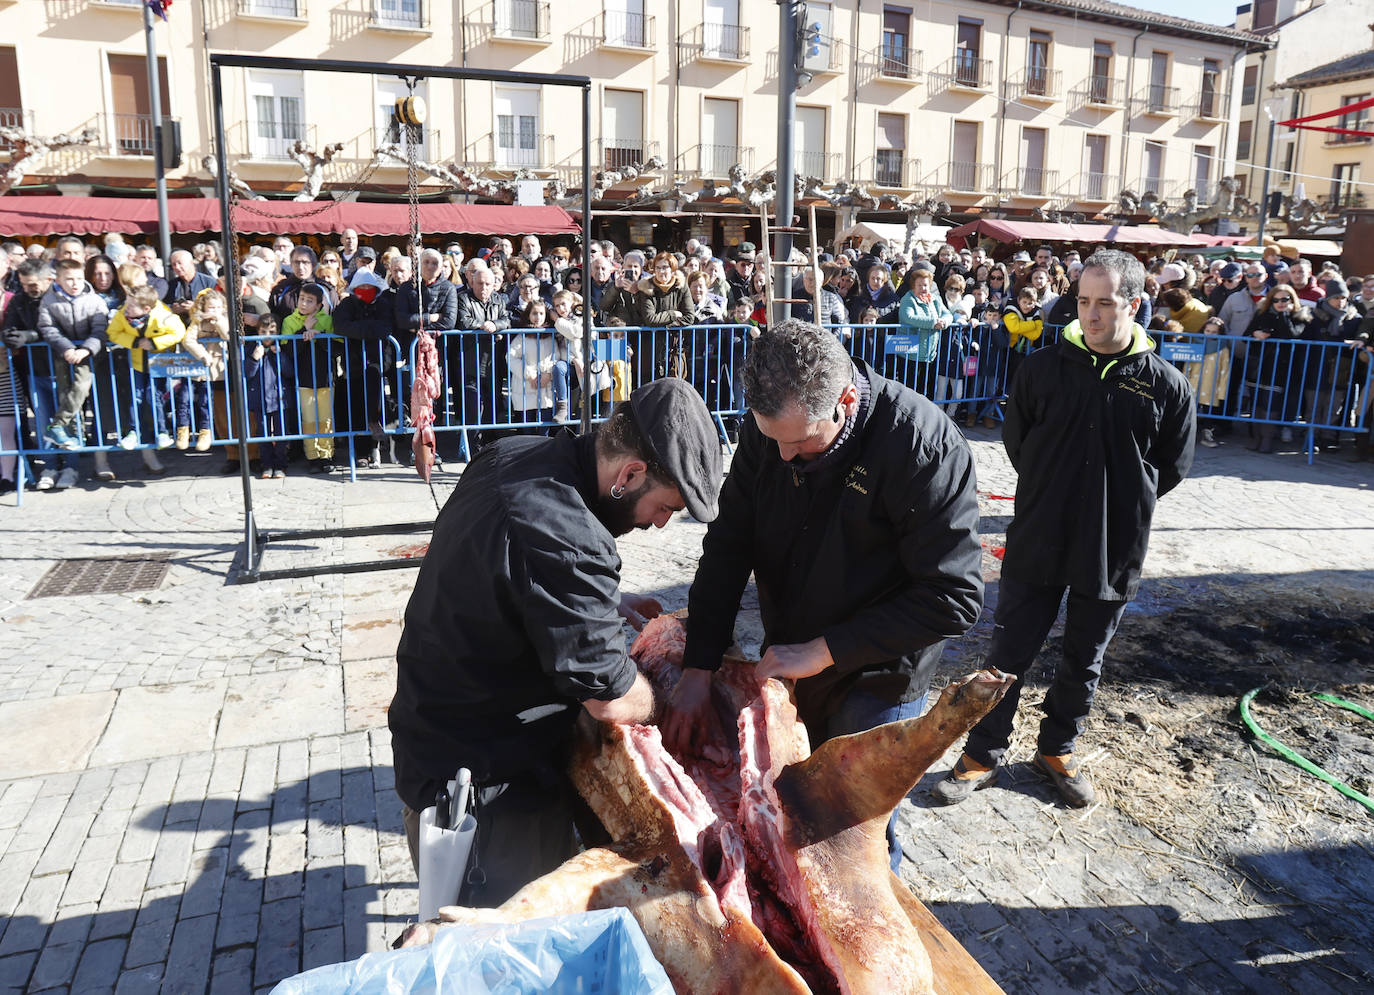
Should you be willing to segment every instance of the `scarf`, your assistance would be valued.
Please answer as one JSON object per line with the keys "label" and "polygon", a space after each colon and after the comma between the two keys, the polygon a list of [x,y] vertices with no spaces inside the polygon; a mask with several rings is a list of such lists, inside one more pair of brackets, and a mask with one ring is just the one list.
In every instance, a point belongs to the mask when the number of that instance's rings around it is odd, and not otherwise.
{"label": "scarf", "polygon": [[825,471],[843,463],[847,459],[851,441],[857,438],[857,434],[866,419],[871,400],[871,384],[868,378],[857,366],[852,364],[851,369],[853,381],[860,393],[859,405],[854,415],[847,417],[840,432],[827,450],[814,460],[801,462],[795,461],[788,464],[799,474],[809,475]]}

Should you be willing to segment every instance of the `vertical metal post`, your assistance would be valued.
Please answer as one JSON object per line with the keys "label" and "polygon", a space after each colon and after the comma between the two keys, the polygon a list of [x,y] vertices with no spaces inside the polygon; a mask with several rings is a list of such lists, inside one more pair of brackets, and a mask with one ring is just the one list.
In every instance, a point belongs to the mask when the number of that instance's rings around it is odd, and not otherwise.
{"label": "vertical metal post", "polygon": [[1276,131],[1276,120],[1266,105],[1265,112],[1269,119],[1269,123],[1265,166],[1263,176],[1258,228],[1256,238],[1256,244],[1262,247],[1264,238],[1267,216],[1273,151]]}
{"label": "vertical metal post", "polygon": [[158,67],[153,13],[150,6],[145,3],[143,11],[146,51],[147,70],[153,131],[153,150],[160,239],[159,248],[164,265],[168,264],[171,251],[166,184],[164,172],[162,113],[160,90],[160,75]]}
{"label": "vertical metal post", "polygon": [[582,88],[582,245],[582,279],[584,306],[583,313],[583,369],[581,431],[585,434],[590,432],[594,378],[592,370],[592,333],[593,317],[588,290],[591,278],[591,199],[590,194],[592,181],[591,162],[591,87],[589,82]]}
{"label": "vertical metal post", "polygon": [[[244,564],[237,578],[241,581],[257,581],[261,555],[254,511],[247,439],[249,423],[242,365],[241,308],[237,285],[238,273],[226,270],[225,285],[228,312],[229,350],[226,389],[230,392],[237,429],[240,471],[244,505]],[[222,257],[228,266],[235,257],[229,183],[229,169],[223,111],[222,68],[211,62],[211,79],[214,113],[215,152],[217,163],[216,184],[220,207],[222,239]],[[213,392],[213,384],[207,384],[207,388]]]}
{"label": "vertical metal post", "polygon": [[[776,176],[776,211],[777,223],[772,250],[772,263],[789,262],[793,246],[793,234],[785,229],[794,227],[795,157],[794,150],[797,77],[797,0],[779,0],[780,15],[779,24],[778,123]],[[773,313],[770,317],[773,324],[791,317],[791,304],[778,298],[792,298],[793,271],[788,267],[773,266],[767,276],[771,279],[787,279],[787,287],[772,287]]]}

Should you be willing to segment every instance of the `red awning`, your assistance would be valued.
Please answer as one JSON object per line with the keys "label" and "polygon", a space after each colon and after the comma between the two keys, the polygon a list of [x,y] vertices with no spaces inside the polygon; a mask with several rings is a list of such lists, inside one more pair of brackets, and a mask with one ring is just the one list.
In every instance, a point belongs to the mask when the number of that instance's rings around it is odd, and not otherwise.
{"label": "red awning", "polygon": [[955,248],[965,247],[967,236],[976,234],[1004,242],[1050,242],[1063,241],[1102,244],[1195,247],[1202,247],[1211,244],[1209,235],[1185,235],[1162,229],[1145,227],[1098,224],[1075,224],[980,219],[952,229],[947,233],[946,238]]}
{"label": "red awning", "polygon": [[[158,231],[157,202],[150,198],[39,196],[0,196],[0,236],[30,236],[65,234],[100,235],[111,232],[151,235]],[[365,236],[402,236],[409,231],[408,205],[399,203],[253,201],[240,203],[234,211],[234,224],[239,233],[256,235],[337,234],[350,227]],[[553,206],[462,205],[430,202],[419,206],[421,231],[427,234],[534,235],[578,234],[580,227],[565,209]],[[220,202],[212,198],[178,198],[168,201],[168,219],[173,233],[219,232],[220,226]]]}

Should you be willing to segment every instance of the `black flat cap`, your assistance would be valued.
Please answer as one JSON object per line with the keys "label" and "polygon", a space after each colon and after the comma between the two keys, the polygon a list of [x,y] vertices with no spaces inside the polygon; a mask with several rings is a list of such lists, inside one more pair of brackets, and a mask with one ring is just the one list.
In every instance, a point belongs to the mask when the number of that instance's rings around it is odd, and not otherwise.
{"label": "black flat cap", "polygon": [[671,475],[693,517],[702,522],[712,522],[718,515],[717,498],[722,479],[722,460],[717,429],[703,400],[685,379],[665,376],[635,389],[628,398],[636,423],[653,451],[652,455]]}

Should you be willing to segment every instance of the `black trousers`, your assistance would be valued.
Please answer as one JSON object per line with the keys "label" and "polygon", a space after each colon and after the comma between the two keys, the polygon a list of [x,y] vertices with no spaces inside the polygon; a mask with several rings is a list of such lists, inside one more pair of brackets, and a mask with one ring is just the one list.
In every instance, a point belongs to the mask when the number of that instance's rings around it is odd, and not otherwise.
{"label": "black trousers", "polygon": [[1070,589],[1024,584],[1003,576],[1001,584],[990,653],[984,664],[1014,675],[1018,678],[998,705],[975,726],[969,736],[965,752],[978,763],[991,767],[1000,762],[1008,747],[1025,675],[1030,669],[1056,619],[1067,589],[1067,603],[1062,658],[1056,665],[1053,681],[1044,701],[1038,744],[1041,753],[1054,756],[1070,753],[1087,717],[1099,682],[1104,655],[1125,610],[1126,601],[1101,601],[1078,594]]}

